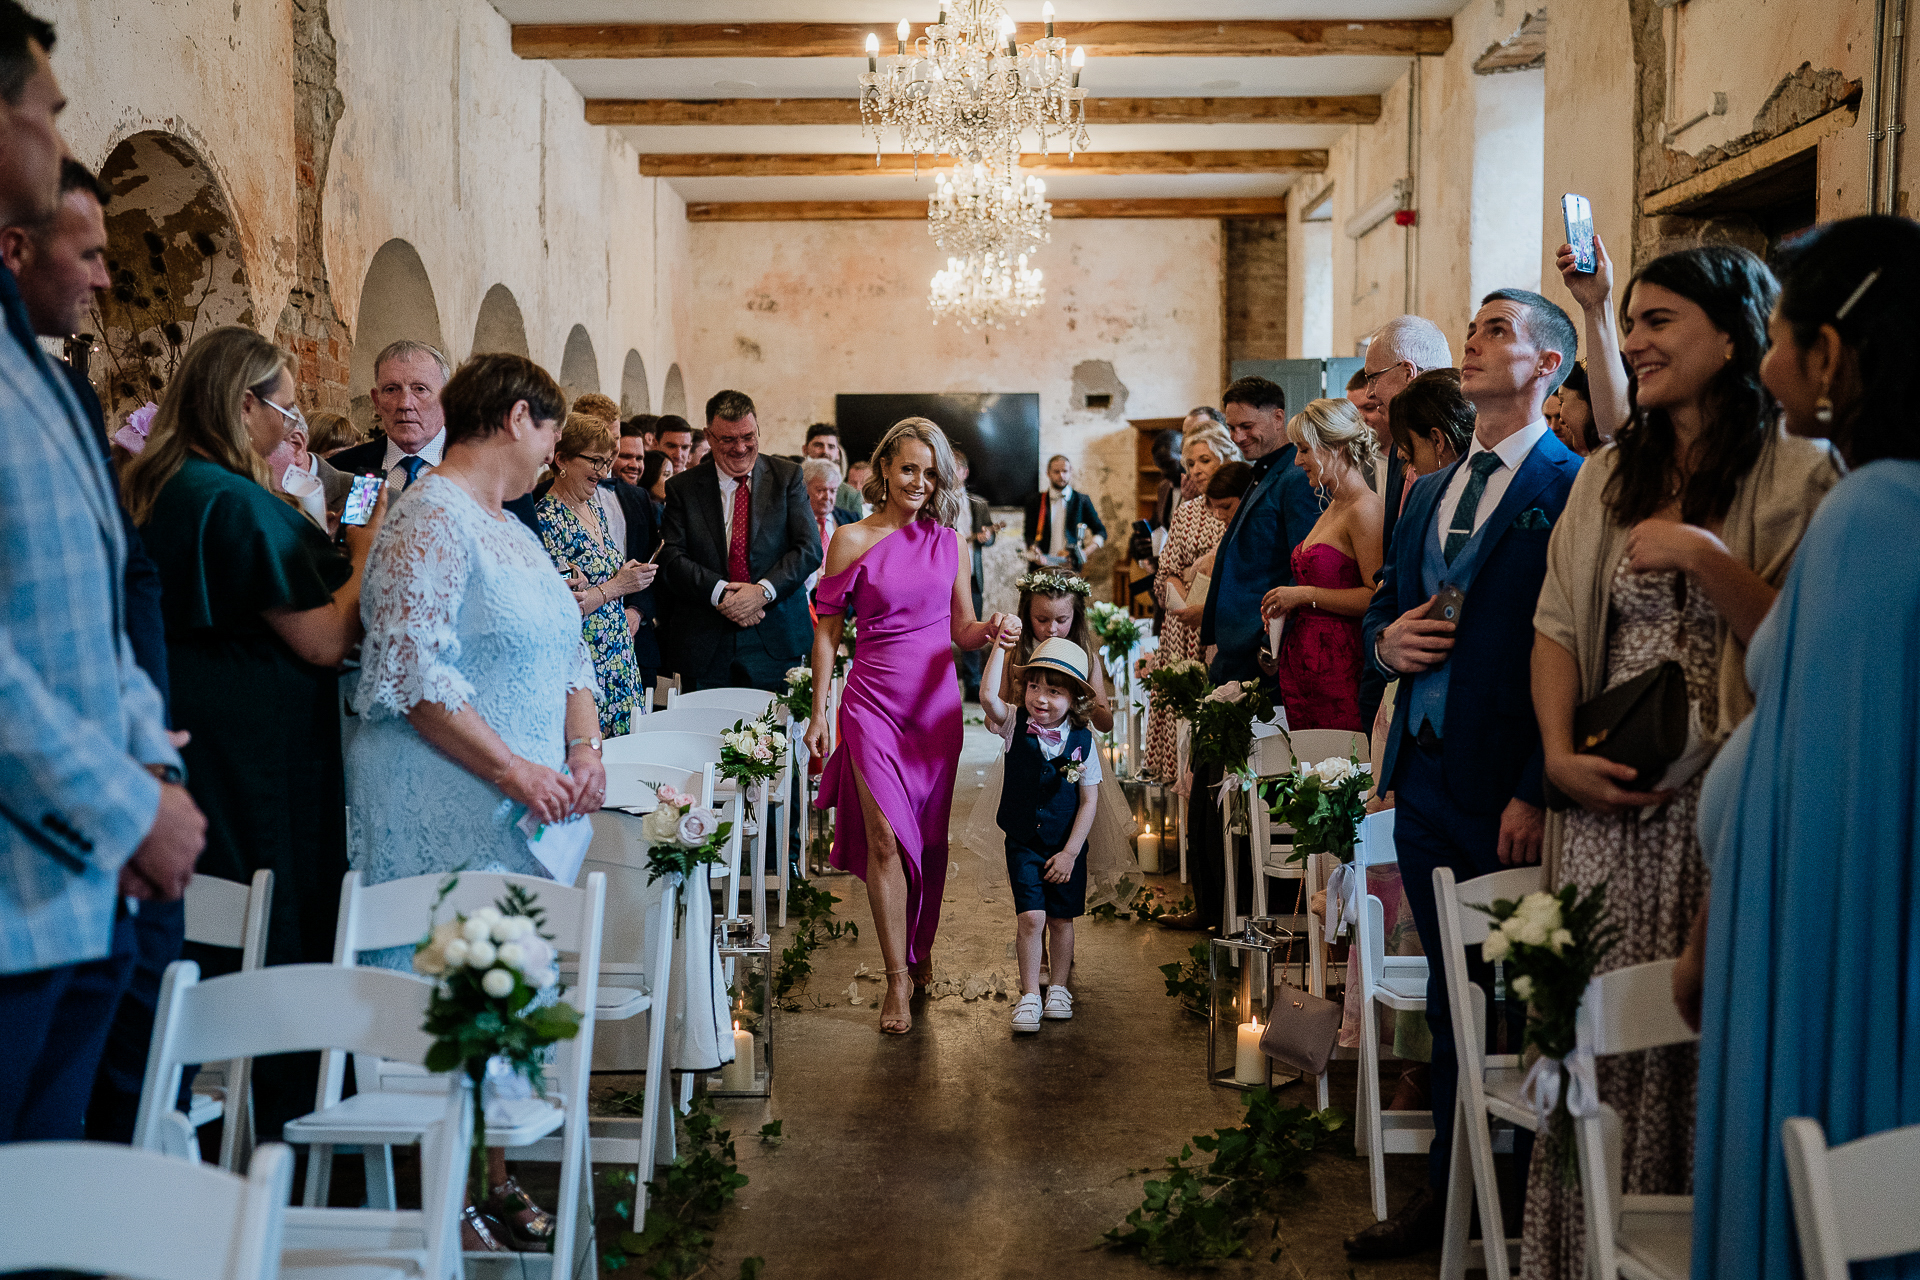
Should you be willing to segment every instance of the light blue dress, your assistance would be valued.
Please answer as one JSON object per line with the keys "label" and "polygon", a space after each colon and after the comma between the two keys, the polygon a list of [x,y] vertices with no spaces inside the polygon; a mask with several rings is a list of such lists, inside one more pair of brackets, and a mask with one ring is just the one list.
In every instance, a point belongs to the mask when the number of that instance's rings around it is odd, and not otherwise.
{"label": "light blue dress", "polygon": [[[1700,835],[1712,879],[1696,1129],[1693,1277],[1786,1280],[1800,1273],[1780,1127],[1789,1116],[1815,1117],[1833,1144],[1920,1122],[1920,698],[1920,462],[1881,460],[1839,481],[1816,512],[1780,596],[1749,647],[1747,670],[1756,708],[1717,756],[1701,795]],[[1856,1277],[1920,1277],[1920,1256],[1857,1266]]]}
{"label": "light blue dress", "polygon": [[362,719],[347,756],[350,862],[371,883],[460,869],[548,876],[514,823],[518,815],[500,790],[436,751],[404,717],[419,702],[474,707],[516,755],[556,770],[565,762],[565,705],[571,690],[596,687],[576,604],[537,537],[512,515],[497,521],[452,482],[431,474],[412,486],[389,515],[369,556],[361,607],[367,633],[354,709]]}

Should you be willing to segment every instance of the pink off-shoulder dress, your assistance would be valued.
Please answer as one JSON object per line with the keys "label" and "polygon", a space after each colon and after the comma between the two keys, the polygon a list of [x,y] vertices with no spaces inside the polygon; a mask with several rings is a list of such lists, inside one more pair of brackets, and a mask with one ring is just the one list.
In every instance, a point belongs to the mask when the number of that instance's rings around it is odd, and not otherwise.
{"label": "pink off-shoulder dress", "polygon": [[960,552],[953,530],[930,521],[919,520],[880,539],[849,568],[818,583],[817,608],[822,615],[850,611],[857,624],[857,639],[838,718],[840,743],[825,764],[817,806],[838,809],[830,864],[867,879],[867,839],[854,773],[856,769],[898,841],[908,892],[908,962],[915,965],[931,954],[948,869],[950,809],[962,738],[962,704],[951,648],[952,599]]}

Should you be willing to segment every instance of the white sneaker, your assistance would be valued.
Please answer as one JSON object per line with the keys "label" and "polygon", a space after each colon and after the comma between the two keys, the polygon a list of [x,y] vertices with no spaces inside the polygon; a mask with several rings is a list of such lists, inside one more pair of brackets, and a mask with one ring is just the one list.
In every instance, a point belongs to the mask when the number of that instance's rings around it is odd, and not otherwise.
{"label": "white sneaker", "polygon": [[1049,987],[1044,1006],[1044,1018],[1048,1020],[1070,1020],[1073,1016],[1073,997],[1069,990],[1063,986],[1055,985]]}
{"label": "white sneaker", "polygon": [[1033,1033],[1039,1030],[1042,1018],[1042,1004],[1040,996],[1036,993],[1022,994],[1014,1009],[1012,1022],[1014,1031],[1018,1033]]}

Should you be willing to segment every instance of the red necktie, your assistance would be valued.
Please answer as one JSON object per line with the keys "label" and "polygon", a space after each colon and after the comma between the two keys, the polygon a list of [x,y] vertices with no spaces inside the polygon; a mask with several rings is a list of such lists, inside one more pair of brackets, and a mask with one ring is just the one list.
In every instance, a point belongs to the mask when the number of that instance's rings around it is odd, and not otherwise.
{"label": "red necktie", "polygon": [[750,525],[750,496],[748,482],[743,478],[735,487],[728,555],[729,580],[733,582],[747,582],[749,571],[748,548]]}
{"label": "red necktie", "polygon": [[820,521],[821,541],[823,556],[826,548],[830,540],[831,532],[829,518],[823,517]]}

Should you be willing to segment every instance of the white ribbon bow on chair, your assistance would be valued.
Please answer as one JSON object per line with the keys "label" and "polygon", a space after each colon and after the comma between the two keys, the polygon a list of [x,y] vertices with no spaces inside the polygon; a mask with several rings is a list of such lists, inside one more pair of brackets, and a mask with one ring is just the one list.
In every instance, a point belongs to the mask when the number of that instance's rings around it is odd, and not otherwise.
{"label": "white ribbon bow on chair", "polygon": [[1326,938],[1331,942],[1347,933],[1357,922],[1357,911],[1364,880],[1352,862],[1338,864],[1329,876],[1326,887]]}
{"label": "white ribbon bow on chair", "polygon": [[1560,1099],[1562,1069],[1567,1077],[1567,1111],[1576,1119],[1589,1117],[1596,1113],[1600,1104],[1594,1055],[1590,1051],[1577,1048],[1563,1060],[1546,1057],[1538,1058],[1529,1070],[1520,1092],[1521,1099],[1535,1111],[1539,1132],[1546,1131],[1550,1118]]}

